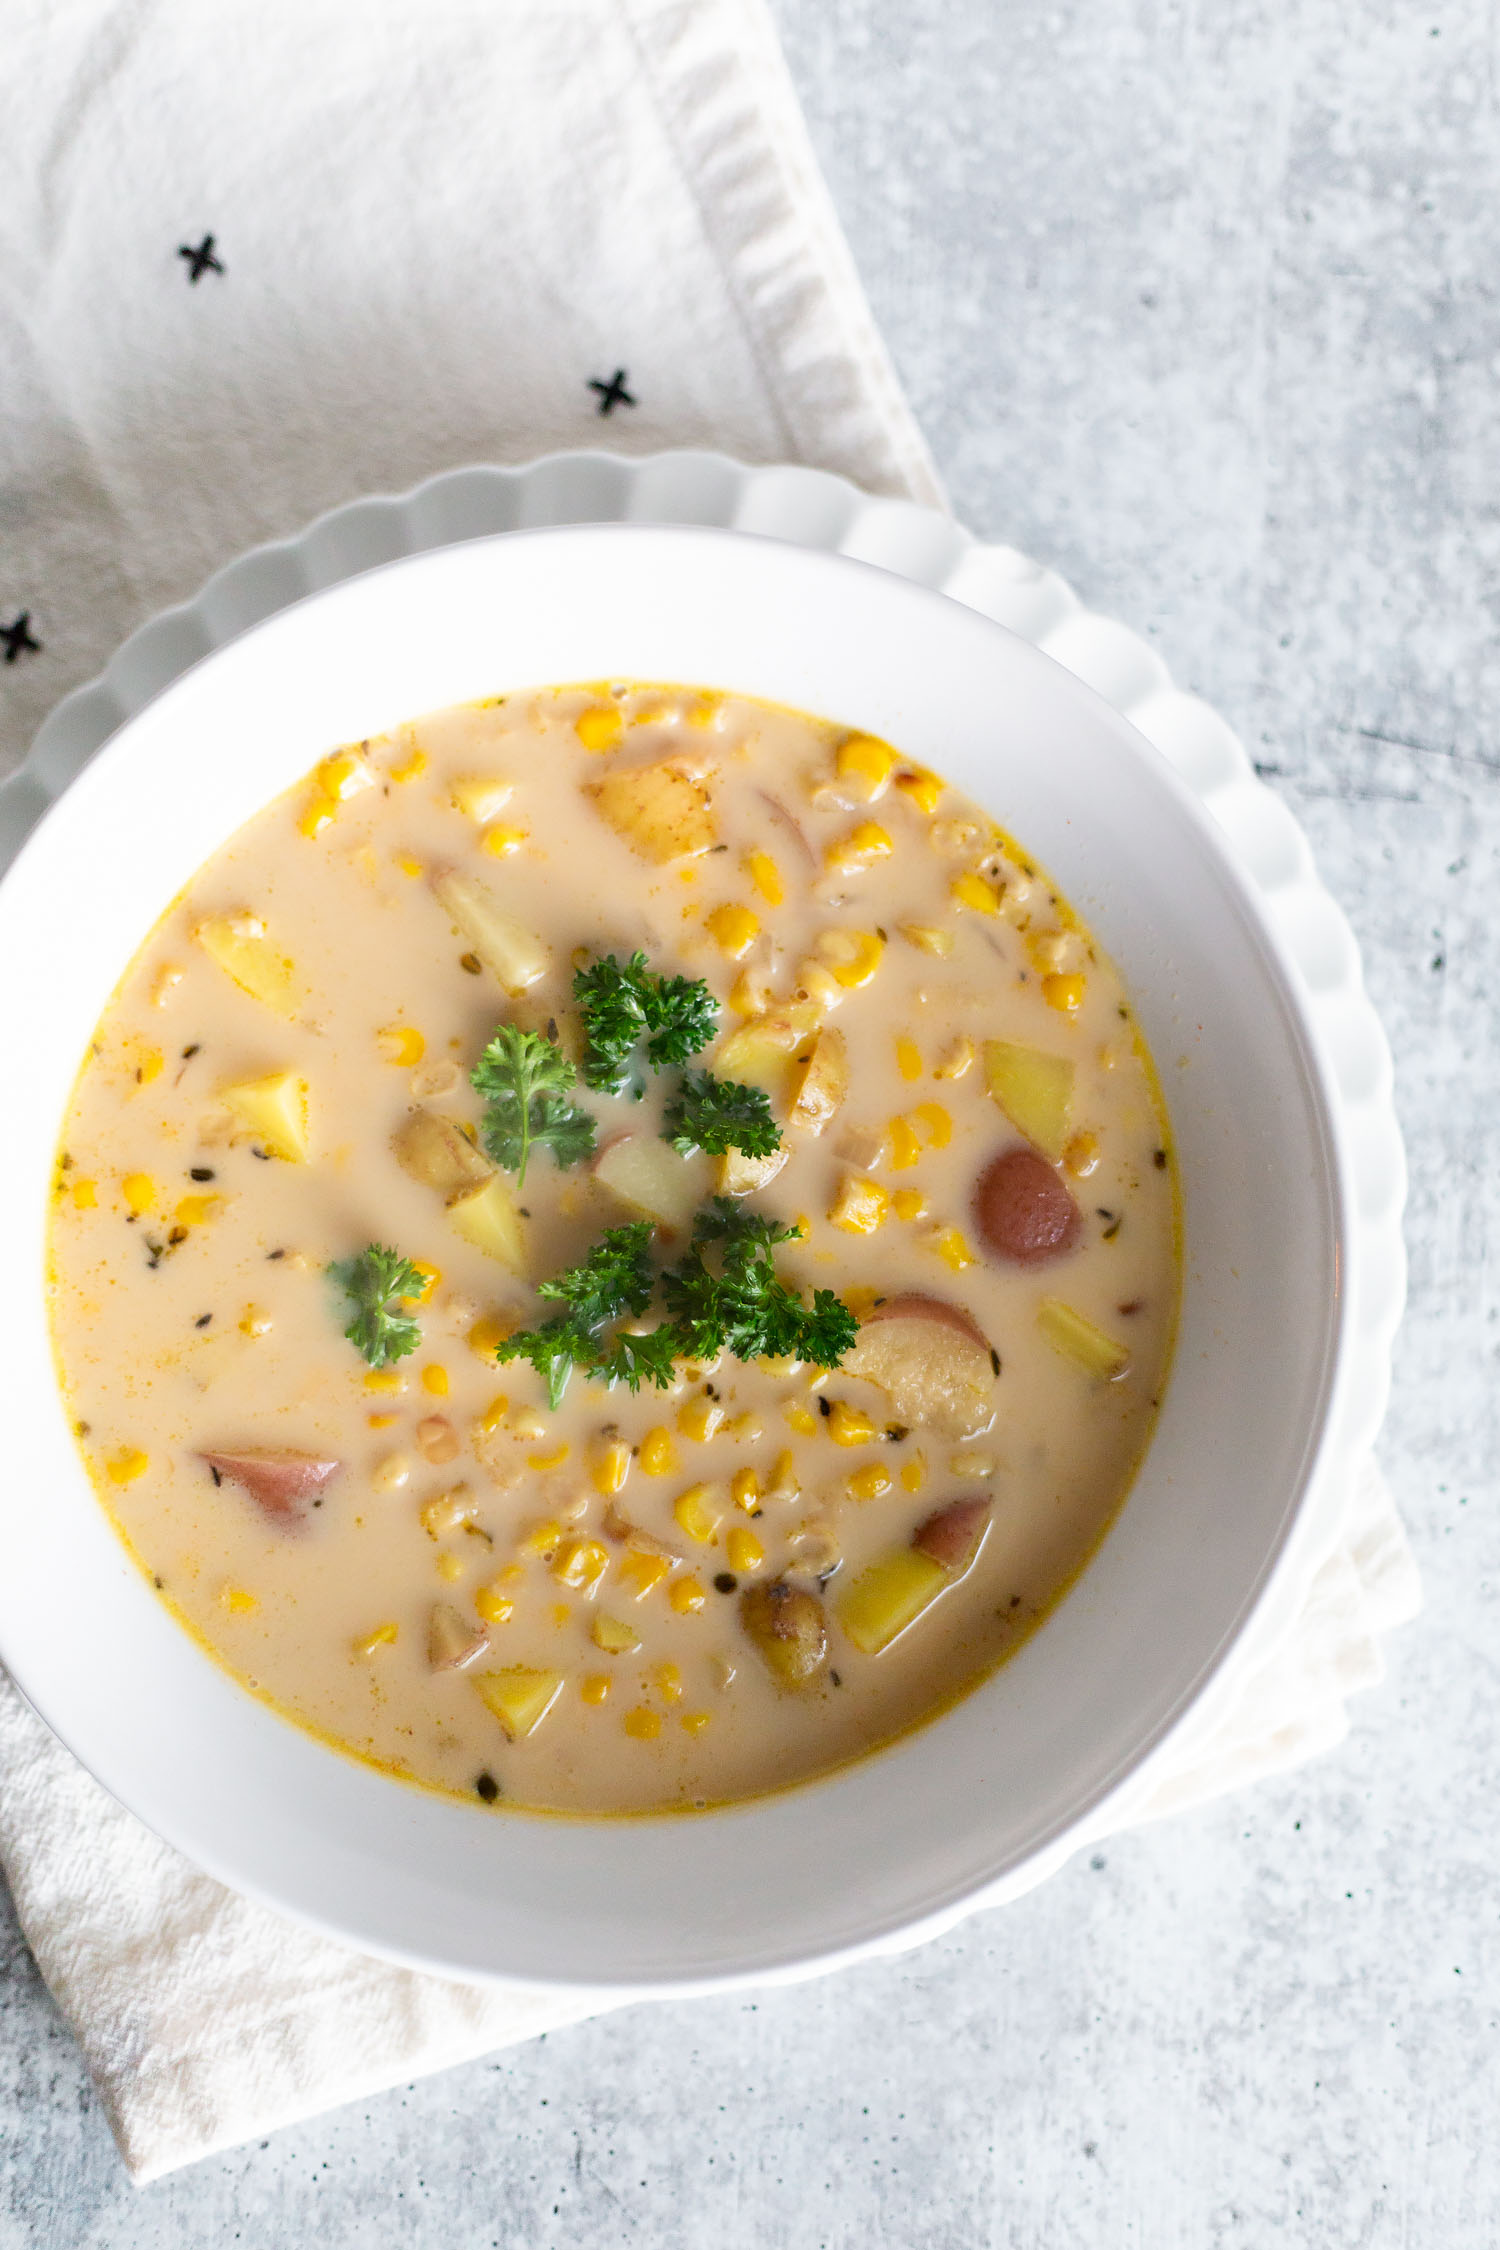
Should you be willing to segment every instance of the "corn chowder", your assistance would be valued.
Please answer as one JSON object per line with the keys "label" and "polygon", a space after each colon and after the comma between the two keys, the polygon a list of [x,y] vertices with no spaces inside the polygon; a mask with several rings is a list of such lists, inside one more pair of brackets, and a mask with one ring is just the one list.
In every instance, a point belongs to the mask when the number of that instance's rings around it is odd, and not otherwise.
{"label": "corn chowder", "polygon": [[606,1813],[723,1803],[829,1770],[936,1713],[1013,1651],[1088,1559],[1133,1476],[1164,1381],[1177,1300],[1174,1175],[1152,1069],[1118,976],[1041,871],[972,804],[886,743],[791,712],[701,690],[612,685],[541,690],[447,711],[335,753],[210,858],[148,938],[95,1031],[58,1152],[50,1267],[54,1345],[81,1452],[113,1520],[166,1602],[227,1669],[286,1716],[383,1769],[484,1804]]}

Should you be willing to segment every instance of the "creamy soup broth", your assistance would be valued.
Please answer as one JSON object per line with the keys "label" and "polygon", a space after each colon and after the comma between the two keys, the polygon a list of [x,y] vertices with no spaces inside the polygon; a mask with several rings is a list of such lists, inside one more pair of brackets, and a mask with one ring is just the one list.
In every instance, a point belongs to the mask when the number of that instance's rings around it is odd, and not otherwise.
{"label": "creamy soup broth", "polygon": [[[399,1775],[479,1802],[596,1813],[711,1804],[773,1789],[840,1764],[932,1715],[1010,1654],[1080,1571],[1124,1497],[1164,1383],[1177,1297],[1173,1168],[1151,1066],[1117,973],[1040,870],[968,800],[888,747],[841,727],[730,695],[636,685],[549,689],[442,712],[335,755],[218,850],[152,931],[98,1025],[62,1134],[52,1239],[52,1317],[60,1374],[87,1468],[128,1546],[176,1614],[227,1669],[293,1721]],[[774,1251],[785,1282],[839,1292],[863,1323],[841,1368],[723,1357],[631,1394],[575,1372],[556,1410],[534,1366],[495,1359],[499,1340],[558,1311],[534,1289],[666,1196],[678,1219],[650,1245],[658,1266],[687,1251],[693,1209],[725,1185],[804,1235]],[[524,1183],[495,1174],[511,1234],[468,1238],[441,1136],[483,1122],[469,1074],[499,1025],[517,1021],[582,1057],[575,969],[640,951],[654,974],[704,980],[718,1005],[717,1031],[691,1065],[767,1092],[786,1159],[759,1187],[745,1158],[673,1154],[660,1129],[679,1072],[632,1064],[643,1093],[571,1095],[596,1125],[596,1153],[564,1169],[533,1148]],[[352,1308],[327,1271],[375,1243],[420,1262],[417,1350],[373,1367],[343,1332]],[[473,937],[473,897],[499,904],[537,954],[520,962]],[[436,1158],[409,1140],[416,1115],[439,1120]]]}

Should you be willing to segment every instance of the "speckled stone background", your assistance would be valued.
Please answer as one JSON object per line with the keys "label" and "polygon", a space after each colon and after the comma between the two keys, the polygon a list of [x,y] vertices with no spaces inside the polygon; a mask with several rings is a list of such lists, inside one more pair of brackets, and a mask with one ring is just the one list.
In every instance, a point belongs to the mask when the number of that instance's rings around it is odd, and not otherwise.
{"label": "speckled stone background", "polygon": [[0,1996],[0,2245],[5,2250],[156,2250],[225,2245],[544,2250],[551,2245],[899,2250],[1195,2250],[1291,2244],[1490,2250],[1500,2236],[1495,2019],[1500,1998],[1495,1442],[1500,786],[1495,639],[1500,486],[1496,18],[1480,0],[1422,10],[1415,0],[779,0],[778,15],[823,161],[876,308],[964,519],[1057,565],[1090,601],[1153,637],[1178,677],[1224,708],[1312,835],[1325,875],[1353,918],[1396,1051],[1413,1174],[1413,1291],[1384,1456],[1419,1549],[1429,1600],[1339,1754],[1273,1787],[1121,1843],[920,1955],[785,1994],[631,2012],[388,2096],[137,2192],[126,2183],[70,2042],[10,1926]]}

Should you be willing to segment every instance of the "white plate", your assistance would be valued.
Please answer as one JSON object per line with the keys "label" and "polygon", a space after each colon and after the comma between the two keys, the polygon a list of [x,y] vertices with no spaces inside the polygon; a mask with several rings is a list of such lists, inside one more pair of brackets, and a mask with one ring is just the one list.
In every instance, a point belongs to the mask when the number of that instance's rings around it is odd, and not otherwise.
{"label": "white plate", "polygon": [[[874,1881],[858,1912],[830,1915],[810,1897],[782,1917],[740,1907],[743,1941],[715,1940],[711,1926],[698,1927],[676,1952],[665,1926],[639,1944],[605,1944],[570,1945],[554,1933],[467,1929],[454,1897],[439,1902],[416,1881],[387,1885],[369,1857],[318,1838],[316,1879],[303,1880],[300,1859],[313,1804],[338,1799],[344,1815],[394,1823],[421,1860],[419,1834],[456,1818],[464,1828],[443,1833],[460,1859],[475,1833],[567,1834],[549,1824],[485,1822],[354,1770],[273,1720],[233,1689],[184,1641],[177,1692],[199,1695],[237,1739],[239,1798],[262,1787],[286,1831],[258,1851],[236,1832],[236,1787],[205,1772],[190,1806],[180,1777],[143,1770],[139,1744],[110,1731],[114,1719],[62,1678],[20,1613],[5,1620],[5,1649],[21,1682],[106,1783],[214,1872],[371,1949],[454,1973],[681,1989],[743,1976],[796,1975],[836,1958],[925,1935],[976,1905],[1013,1893],[1045,1873],[1099,1819],[1106,1796],[1112,1820],[1126,1817],[1121,1793],[1141,1785],[1144,1764],[1218,1671],[1217,1692],[1224,1692],[1223,1653],[1256,1604],[1260,1635],[1294,1610],[1338,1529],[1335,1512],[1352,1462],[1372,1441],[1385,1400],[1390,1343],[1401,1307],[1403,1269],[1399,1222],[1404,1176],[1384,1040],[1362,991],[1353,938],[1315,879],[1305,841],[1283,808],[1258,782],[1228,729],[1201,704],[1172,690],[1157,657],[1120,627],[1086,614],[1059,581],[1009,551],[976,547],[945,519],[907,504],[871,502],[837,479],[802,470],[747,471],[714,456],[670,455],[635,463],[575,454],[519,471],[473,470],[438,479],[401,501],[367,501],[323,519],[298,541],[259,551],[218,576],[191,605],[155,621],[124,646],[99,682],[68,699],[43,729],[27,767],[0,792],[0,835],[8,851],[113,732],[195,661],[306,593],[396,557],[536,524],[618,520],[720,523],[854,556],[941,590],[1023,632],[1108,697],[1157,744],[1220,824],[1256,892],[1261,916],[1278,941],[1282,966],[1301,987],[1299,1012],[1324,1060],[1304,1054],[1309,1110],[1322,1076],[1347,1166],[1345,1348],[1337,1403],[1295,1525],[1282,1524],[1239,1609],[1165,1698],[1127,1757],[1103,1760],[1071,1797],[1035,1822],[1023,1846],[998,1854],[987,1875],[973,1853],[952,1854],[941,1876],[929,1866],[912,1885]],[[233,787],[244,803],[214,795],[203,836],[184,828],[175,845],[182,875],[286,777],[250,770]],[[678,1842],[656,1873],[702,1860],[706,1879],[715,1847],[688,1840],[736,1830],[743,1848],[758,1830],[769,1836],[786,1813],[760,1809],[674,1826]],[[163,1616],[115,1552],[108,1565],[98,1556],[100,1601],[132,1616],[149,1639]],[[979,1759],[984,1692],[918,1740]],[[371,581],[355,600],[301,612],[313,635],[364,607],[390,616],[390,582]],[[10,1510],[5,1533],[21,1575],[36,1562],[47,1533]],[[1055,674],[1013,662],[1020,700],[1048,704]],[[944,627],[942,608],[913,612],[966,663],[972,637]],[[474,570],[426,571],[422,583],[449,582],[456,602],[484,561],[476,550]],[[852,1804],[871,1783],[851,1778],[820,1788],[820,1802]],[[248,687],[256,651],[294,645],[296,621],[291,632],[250,644],[237,676]],[[899,1787],[906,1745],[856,1773],[883,1772]],[[1088,1575],[1088,1607],[1108,1598],[1104,1558]],[[191,681],[152,718],[158,734],[194,691]],[[1024,1655],[999,1676],[1024,1698],[1029,1678]],[[102,876],[94,897],[101,931],[116,911]],[[141,935],[139,904],[121,901],[121,933]],[[1061,833],[1055,850],[1023,823],[1029,842],[1057,861],[1072,847]],[[741,554],[738,577],[753,592],[761,566]],[[125,950],[105,943],[104,990]],[[854,606],[880,613],[882,599],[866,586]],[[1105,740],[1076,699],[1083,733]],[[409,709],[455,698],[445,691],[413,700]],[[983,635],[974,662],[1003,643]],[[846,698],[836,715],[865,724]],[[1050,1626],[1032,1647],[1061,1645]],[[790,572],[814,589],[824,575]],[[827,708],[827,697],[784,695]],[[1121,733],[1122,764],[1137,756]],[[1294,1050],[1302,1036],[1292,1021],[1287,1034]],[[338,1881],[341,1850],[349,1880]],[[329,736],[355,730],[331,723]]]}

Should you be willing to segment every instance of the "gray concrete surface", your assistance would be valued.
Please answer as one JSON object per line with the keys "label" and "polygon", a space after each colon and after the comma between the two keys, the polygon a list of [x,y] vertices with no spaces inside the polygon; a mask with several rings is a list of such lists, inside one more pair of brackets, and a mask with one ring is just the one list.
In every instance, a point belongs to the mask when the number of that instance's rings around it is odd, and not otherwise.
{"label": "gray concrete surface", "polygon": [[397,2093],[137,2192],[125,2184],[78,2061],[11,1928],[0,1987],[0,2244],[7,2250],[175,2250],[181,2245],[612,2246],[941,2250],[1219,2250],[1219,2246],[1477,2250],[1500,2239],[1496,2095],[1497,1938],[1495,1425],[1500,767],[1496,728],[1497,31],[1490,6],[1387,0],[905,0],[779,0],[778,15],[833,190],[880,317],[964,518],[1058,565],[1091,601],[1152,636],[1177,674],[1225,709],[1312,834],[1326,876],[1354,920],[1396,1050],[1413,1173],[1413,1292],[1384,1457],[1419,1547],[1430,1602],[1340,1753],[1278,1785],[1114,1845],[1023,1902],[912,1958],[783,1995],[630,2013]]}

